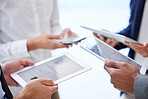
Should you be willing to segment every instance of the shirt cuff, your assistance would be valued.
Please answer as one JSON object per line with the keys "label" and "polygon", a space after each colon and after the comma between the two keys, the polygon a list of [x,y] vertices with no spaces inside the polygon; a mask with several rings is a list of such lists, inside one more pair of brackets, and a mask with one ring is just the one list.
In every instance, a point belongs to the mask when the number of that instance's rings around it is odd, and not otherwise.
{"label": "shirt cuff", "polygon": [[16,43],[12,43],[13,48],[12,46],[12,53],[13,51],[12,56],[13,54],[16,58],[29,57],[30,57],[30,55],[27,48],[27,40],[21,40]]}

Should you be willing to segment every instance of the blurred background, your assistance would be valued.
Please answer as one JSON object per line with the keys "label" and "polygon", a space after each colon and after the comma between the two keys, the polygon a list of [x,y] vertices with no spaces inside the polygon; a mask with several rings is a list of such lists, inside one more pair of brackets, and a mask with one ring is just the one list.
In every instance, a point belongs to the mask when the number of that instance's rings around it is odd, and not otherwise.
{"label": "blurred background", "polygon": [[[88,35],[92,33],[79,27],[81,25],[89,27],[96,29],[104,29],[108,30],[112,32],[118,32],[125,28],[128,24],[129,17],[130,13],[129,4],[130,4],[130,0],[58,0],[60,17],[60,23],[63,29],[64,28],[69,27],[75,32],[80,35],[84,35],[84,34]],[[119,51],[125,55],[129,54],[128,53],[129,49],[122,49],[124,50]],[[94,40],[92,40],[91,39],[90,44],[94,44]]]}
{"label": "blurred background", "polygon": [[[58,0],[60,17],[60,23],[63,29],[68,27],[72,28],[70,29],[75,32],[79,35],[87,35],[92,36],[92,32],[83,29],[79,26],[81,25],[89,27],[96,29],[104,29],[108,30],[112,32],[118,32],[125,28],[128,24],[129,17],[130,13],[129,4],[130,4],[130,0]],[[120,92],[109,87],[108,89],[103,89],[103,87],[102,88],[101,90],[114,90],[109,94],[113,94],[112,95],[112,99],[117,99],[119,98],[119,94]],[[125,55],[129,54],[128,53],[129,49],[122,49],[124,50],[119,51]],[[92,39],[91,39],[88,41],[92,44],[96,42]],[[62,97],[66,97],[66,95],[70,95],[70,91],[69,93],[68,91],[64,93],[68,93]],[[104,76],[106,72],[102,72],[101,76],[103,77]],[[103,86],[106,86],[100,81],[101,82],[97,84],[101,84]],[[103,97],[100,97],[100,99],[103,99]],[[116,93],[117,94],[114,94],[112,93]],[[95,93],[95,88],[94,91]],[[109,96],[108,99],[110,98]],[[64,91],[66,91],[65,89]]]}

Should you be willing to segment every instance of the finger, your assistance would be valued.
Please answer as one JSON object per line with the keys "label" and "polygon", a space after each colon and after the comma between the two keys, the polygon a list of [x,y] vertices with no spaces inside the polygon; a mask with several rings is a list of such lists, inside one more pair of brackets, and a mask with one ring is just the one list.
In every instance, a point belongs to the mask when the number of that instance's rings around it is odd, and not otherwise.
{"label": "finger", "polygon": [[115,39],[111,39],[111,43],[110,46],[115,47],[118,43]]}
{"label": "finger", "polygon": [[122,43],[127,46],[129,46],[129,42],[125,41]]}
{"label": "finger", "polygon": [[144,42],[144,47],[148,47],[148,42],[146,42],[145,44]]}
{"label": "finger", "polygon": [[[54,47],[55,49],[60,48],[64,48],[70,46],[68,44],[64,44],[55,42],[54,45]],[[70,43],[70,45],[71,45],[71,44]]]}
{"label": "finger", "polygon": [[23,59],[19,62],[21,62],[21,66],[22,65],[25,67],[29,66],[33,66],[34,64],[34,62],[33,62],[28,59]]}
{"label": "finger", "polygon": [[58,90],[58,85],[52,85],[54,86],[50,86],[49,88],[53,94],[55,92]]}
{"label": "finger", "polygon": [[100,35],[100,40],[104,41],[105,43],[105,37],[102,35]]}
{"label": "finger", "polygon": [[111,38],[107,38],[107,40],[105,41],[109,46],[111,43]]}
{"label": "finger", "polygon": [[39,79],[42,84],[48,86],[53,86],[54,84],[54,82],[52,80],[48,79]]}
{"label": "finger", "polygon": [[94,31],[93,34],[96,38],[100,39],[100,38]]}
{"label": "finger", "polygon": [[62,36],[58,35],[46,34],[47,38],[50,39],[62,39]]}
{"label": "finger", "polygon": [[71,37],[78,37],[78,35],[72,32]]}
{"label": "finger", "polygon": [[121,62],[111,61],[113,60],[106,59],[105,62],[106,65],[110,67],[118,69],[122,67],[120,66],[123,65]]}
{"label": "finger", "polygon": [[108,73],[110,76],[115,70],[115,68],[112,68],[106,65],[104,65],[104,68]]}

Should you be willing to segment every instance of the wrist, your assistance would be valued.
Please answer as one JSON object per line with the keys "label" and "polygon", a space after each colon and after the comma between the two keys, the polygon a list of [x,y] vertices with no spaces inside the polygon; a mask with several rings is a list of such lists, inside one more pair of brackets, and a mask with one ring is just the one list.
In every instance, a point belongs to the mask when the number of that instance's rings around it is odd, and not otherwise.
{"label": "wrist", "polygon": [[13,99],[29,99],[23,89],[21,92],[16,95]]}
{"label": "wrist", "polygon": [[38,49],[37,48],[37,46],[33,39],[29,39],[31,40],[27,40],[27,48],[28,52],[32,50]]}

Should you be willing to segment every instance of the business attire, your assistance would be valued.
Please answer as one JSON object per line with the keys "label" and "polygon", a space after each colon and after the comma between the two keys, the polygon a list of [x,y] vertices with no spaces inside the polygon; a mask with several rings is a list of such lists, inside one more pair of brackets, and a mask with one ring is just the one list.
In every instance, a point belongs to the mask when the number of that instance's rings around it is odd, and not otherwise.
{"label": "business attire", "polygon": [[[130,6],[131,12],[131,14],[128,27],[123,30],[117,34],[120,34],[126,36],[142,43],[147,42],[148,33],[145,32],[148,32],[148,27],[147,29],[148,21],[147,19],[148,15],[148,4],[147,0],[131,0]],[[146,64],[148,60],[147,58],[143,58],[140,54],[136,53],[131,49],[130,48],[129,57],[131,57],[132,58],[143,66]],[[135,97],[134,95],[131,95],[126,93],[122,95],[122,99],[135,99],[138,93],[135,93]],[[121,45],[117,45],[115,48],[119,50],[119,49],[127,47],[128,46],[126,46],[121,43],[119,44]],[[134,89],[136,86],[136,85],[135,84]],[[137,86],[137,87],[141,87],[139,86]],[[143,64],[144,62],[145,64]],[[148,69],[147,67],[146,69]],[[147,83],[146,81],[145,83]],[[141,99],[143,99],[142,97]]]}
{"label": "business attire", "polygon": [[57,0],[0,0],[0,53],[0,61],[2,62],[17,58],[29,58],[35,62],[37,62],[45,59],[51,57],[51,54],[49,50],[43,49],[39,49],[29,52],[27,50],[27,45],[26,47],[27,40],[38,36],[42,34],[59,34],[61,33],[61,29],[59,23],[59,18],[58,11]]}
{"label": "business attire", "polygon": [[138,99],[148,99],[148,76],[139,74],[135,79],[134,84],[134,90],[135,98]]}
{"label": "business attire", "polygon": [[[0,0],[0,53],[0,62],[4,62],[12,59],[21,58],[27,58],[35,62],[37,62],[51,57],[51,55],[50,50],[46,49],[39,49],[32,51],[28,52],[27,49],[27,40],[38,36],[42,34],[59,34],[61,33],[61,29],[59,24],[59,20],[58,9],[57,0]],[[9,88],[12,89],[13,94],[16,95],[21,89],[22,88],[16,90],[16,88]]]}
{"label": "business attire", "polygon": [[[0,99],[3,99],[1,98],[8,99],[12,99],[13,97],[11,93],[5,80],[4,77],[3,73],[1,69],[1,65],[0,67],[0,86],[1,84],[0,89]],[[4,98],[4,97],[5,97],[6,98]]]}
{"label": "business attire", "polygon": [[[133,39],[137,41],[138,39],[140,29],[142,20],[143,12],[144,10],[145,0],[131,0],[130,7],[131,10],[130,15],[129,25],[127,26],[128,27],[118,33],[119,34],[120,34]],[[128,56],[134,59],[135,53],[132,49],[130,49],[129,54]],[[117,45],[115,48],[119,50],[120,49],[128,47],[126,46],[121,43],[119,44],[121,45]]]}

